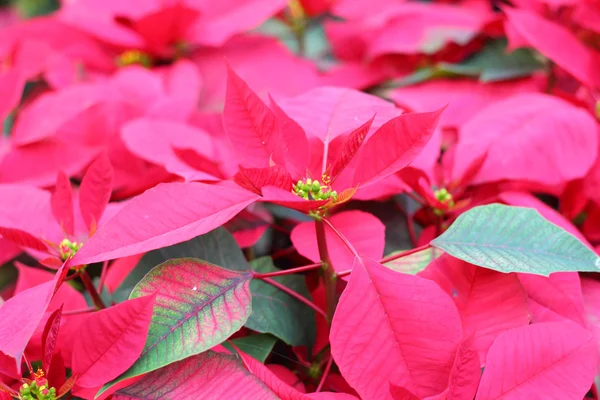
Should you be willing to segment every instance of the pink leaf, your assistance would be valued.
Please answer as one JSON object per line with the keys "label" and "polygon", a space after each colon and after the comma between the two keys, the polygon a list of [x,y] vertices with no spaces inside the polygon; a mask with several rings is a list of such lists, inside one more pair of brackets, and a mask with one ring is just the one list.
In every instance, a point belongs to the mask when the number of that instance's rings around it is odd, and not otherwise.
{"label": "pink leaf", "polygon": [[98,159],[91,164],[82,180],[79,192],[79,202],[82,216],[90,233],[94,233],[108,203],[111,197],[113,181],[113,169],[107,154],[103,153]]}
{"label": "pink leaf", "polygon": [[46,322],[42,336],[42,353],[43,351],[42,366],[47,375],[48,374],[54,354],[57,339],[60,326],[63,306],[61,305],[58,309],[53,312]]}
{"label": "pink leaf", "polygon": [[15,143],[20,146],[33,143],[54,136],[62,126],[75,117],[106,98],[107,92],[99,84],[80,84],[58,91],[45,94],[25,108],[20,114],[14,128],[14,134]]}
{"label": "pink leaf", "polygon": [[274,114],[235,72],[229,68],[228,72],[227,91],[223,117],[224,126],[232,144],[239,156],[251,166],[256,167],[268,167],[271,160],[280,165],[283,161],[286,150],[281,133],[279,121]]}
{"label": "pink leaf", "polygon": [[546,277],[529,274],[519,274],[519,279],[527,295],[533,322],[546,322],[561,321],[566,318],[584,326],[584,305],[580,279],[578,273],[574,272],[558,272]]}
{"label": "pink leaf", "polygon": [[439,258],[433,261],[419,276],[434,280],[454,301],[461,316],[465,332],[474,334],[472,348],[479,353],[482,365],[484,366],[487,352],[494,340],[500,333],[513,328],[528,325],[530,320],[526,294],[522,287],[516,274],[505,274],[473,265],[444,254]]}
{"label": "pink leaf", "polygon": [[71,265],[87,264],[141,253],[187,240],[207,232],[225,223],[247,206],[257,200],[258,196],[245,190],[222,186],[193,183],[178,183],[160,184],[128,202],[118,213],[99,229],[95,235],[90,238],[71,260]]}
{"label": "pink leaf", "polygon": [[[582,290],[585,303],[585,313],[586,325],[594,334],[597,343],[596,352],[600,352],[600,281],[589,278],[583,278],[581,281]],[[600,373],[600,365],[599,363],[597,375]]]}
{"label": "pink leaf", "polygon": [[60,172],[57,177],[56,186],[51,198],[51,205],[54,216],[61,227],[69,235],[74,235],[74,217],[73,198],[70,180],[64,172]]}
{"label": "pink leaf", "polygon": [[421,397],[437,394],[446,388],[458,344],[462,336],[460,317],[452,301],[434,282],[415,276],[398,273],[388,269],[374,261],[357,259],[348,285],[341,297],[333,321],[330,336],[333,356],[347,382],[365,399],[391,399],[389,384],[400,386]]}
{"label": "pink leaf", "polygon": [[291,191],[293,185],[292,178],[288,172],[281,166],[275,165],[275,166],[260,168],[245,168],[241,166],[239,168],[239,172],[235,175],[233,180],[239,185],[247,190],[248,190],[259,195],[263,194],[261,190],[264,186],[272,186],[284,190]]}
{"label": "pink leaf", "polygon": [[62,270],[59,270],[54,279],[23,291],[3,303],[0,309],[0,321],[11,321],[11,323],[0,324],[0,353],[3,353],[14,361],[17,372],[21,372],[21,359],[26,346],[43,317],[54,293],[57,281],[61,276]]}
{"label": "pink leaf", "polygon": [[374,120],[375,116],[361,126],[350,133],[347,138],[345,138],[342,148],[332,166],[329,174],[333,182],[354,157],[359,150]]}
{"label": "pink leaf", "polygon": [[600,54],[590,48],[586,48],[576,36],[560,25],[537,15],[530,11],[505,8],[503,9],[507,16],[506,27],[511,47],[519,47],[527,45],[536,49],[587,86],[600,87]]}
{"label": "pink leaf", "polygon": [[73,347],[72,360],[72,371],[78,376],[77,385],[84,387],[95,387],[100,386],[118,376],[126,370],[134,363],[141,353],[145,343],[152,316],[155,296],[146,296],[127,301],[89,315],[81,326]]}
{"label": "pink leaf", "polygon": [[519,180],[548,185],[559,185],[571,180],[584,177],[596,159],[598,146],[597,127],[590,114],[558,98],[543,94],[521,94],[493,104],[479,112],[462,127],[459,141],[456,146],[455,161],[452,174],[454,178],[463,176],[473,160],[487,151],[487,158],[473,183],[492,182],[502,180]]}
{"label": "pink leaf", "polygon": [[596,370],[598,358],[596,343],[592,334],[573,322],[565,321],[563,322],[535,324],[510,330],[500,335],[491,347],[488,356],[488,362],[482,377],[476,400],[542,398],[559,398],[563,400],[581,400],[592,385]]}
{"label": "pink leaf", "polygon": [[188,34],[196,42],[205,45],[216,47],[222,46],[230,37],[237,33],[241,33],[259,26],[262,23],[282,10],[286,5],[286,0],[248,0],[240,3],[236,0],[227,0],[217,3],[205,0],[199,2],[199,8],[202,12],[202,16]]}
{"label": "pink leaf", "polygon": [[2,238],[18,245],[18,246],[32,249],[45,252],[48,251],[46,244],[42,241],[29,233],[18,229],[5,227],[0,227],[0,234]]}
{"label": "pink leaf", "polygon": [[[124,125],[121,130],[121,135],[126,146],[133,154],[151,163],[163,166],[168,171],[189,180],[216,180],[212,170],[216,169],[213,162],[216,157],[216,150],[212,139],[208,132],[180,122],[154,118],[139,118]],[[182,149],[193,151],[197,154],[197,158],[202,158],[202,164],[186,162],[177,151]]]}
{"label": "pink leaf", "polygon": [[448,384],[448,391],[443,399],[462,400],[472,400],[476,393],[480,381],[481,373],[480,363],[478,353],[473,347],[473,335],[469,335],[459,345],[453,367],[450,376]]}
{"label": "pink leaf", "polygon": [[413,161],[427,144],[434,132],[443,109],[427,113],[414,113],[404,114],[393,119],[382,125],[364,145],[359,154],[360,159],[355,172],[354,180],[355,184],[365,186],[399,171]]}
{"label": "pink leaf", "polygon": [[[390,119],[398,116],[402,112],[391,103],[374,96],[366,94],[356,90],[345,88],[321,87],[307,92],[297,97],[279,100],[279,104],[283,110],[303,128],[309,139],[317,139],[323,143],[323,154],[318,163],[318,170],[312,170],[313,175],[317,177],[324,173],[328,165],[336,159],[330,147],[333,141],[337,138],[354,130],[359,126],[374,118],[367,136],[375,131]],[[311,146],[312,153],[315,147]]]}
{"label": "pink leaf", "polygon": [[[383,255],[385,243],[385,227],[381,221],[371,214],[356,210],[337,213],[329,220],[353,246],[360,255],[379,260]],[[320,261],[319,251],[316,240],[315,222],[304,222],[296,226],[291,233],[291,241],[300,254],[314,262]],[[327,246],[333,267],[338,271],[349,270],[354,263],[355,256],[333,230],[329,227],[325,226]]]}
{"label": "pink leaf", "polygon": [[202,354],[179,361],[146,375],[134,384],[118,391],[112,398],[116,400],[140,399],[157,400],[174,400],[192,397],[199,399],[209,398],[220,399],[232,399],[239,398],[242,393],[245,398],[256,400],[275,400],[279,398],[261,382],[246,370],[235,357],[208,351]]}
{"label": "pink leaf", "polygon": [[0,183],[15,183],[46,187],[54,185],[58,172],[63,171],[69,176],[78,175],[98,153],[97,149],[85,146],[77,142],[68,143],[55,138],[41,141],[22,146],[12,146],[0,161]]}
{"label": "pink leaf", "polygon": [[300,125],[286,114],[284,110],[280,108],[273,98],[270,98],[270,104],[274,114],[279,120],[282,136],[287,148],[292,150],[287,152],[285,161],[287,170],[296,178],[303,178],[306,174],[306,169],[309,163],[309,146],[306,134]]}

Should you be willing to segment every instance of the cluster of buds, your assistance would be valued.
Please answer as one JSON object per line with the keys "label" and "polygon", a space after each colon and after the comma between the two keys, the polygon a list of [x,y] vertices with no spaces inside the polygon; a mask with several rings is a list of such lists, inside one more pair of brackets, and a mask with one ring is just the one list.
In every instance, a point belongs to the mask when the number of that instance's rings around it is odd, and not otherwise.
{"label": "cluster of buds", "polygon": [[28,383],[23,384],[20,389],[20,399],[25,400],[56,400],[56,388],[49,388],[48,382],[44,375],[43,371],[39,370],[34,375],[35,379],[28,384]]}
{"label": "cluster of buds", "polygon": [[141,51],[137,50],[128,50],[119,55],[116,62],[119,67],[123,67],[131,65],[140,65],[147,68],[151,67],[153,62],[151,57],[147,54]]}
{"label": "cluster of buds", "polygon": [[[446,188],[442,188],[434,191],[434,194],[437,200],[445,205],[449,208],[450,208],[454,207],[455,203],[452,195]],[[444,214],[444,210],[439,210],[441,209],[434,208],[434,210],[433,210],[436,215],[441,216]]]}
{"label": "cluster of buds", "polygon": [[73,242],[66,238],[61,241],[59,245],[60,256],[63,261],[65,261],[73,257],[78,250],[82,247],[83,243]]}
{"label": "cluster of buds", "polygon": [[329,186],[323,185],[317,180],[313,180],[309,178],[304,181],[300,180],[295,184],[293,186],[292,192],[298,196],[308,200],[326,200],[330,199],[337,200],[337,192],[332,190]]}

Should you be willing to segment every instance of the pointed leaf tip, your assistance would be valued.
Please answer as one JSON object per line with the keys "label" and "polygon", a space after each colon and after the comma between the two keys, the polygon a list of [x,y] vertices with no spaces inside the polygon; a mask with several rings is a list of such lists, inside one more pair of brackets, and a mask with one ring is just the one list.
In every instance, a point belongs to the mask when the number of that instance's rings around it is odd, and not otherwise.
{"label": "pointed leaf tip", "polygon": [[79,201],[81,213],[90,234],[95,233],[98,224],[111,197],[114,171],[107,153],[102,153],[90,166],[87,171],[82,180],[79,193],[80,201]]}

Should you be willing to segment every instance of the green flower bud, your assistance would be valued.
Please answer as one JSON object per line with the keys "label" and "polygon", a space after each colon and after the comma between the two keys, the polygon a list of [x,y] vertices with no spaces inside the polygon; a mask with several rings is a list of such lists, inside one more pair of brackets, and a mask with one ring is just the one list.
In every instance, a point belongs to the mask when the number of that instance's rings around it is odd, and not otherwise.
{"label": "green flower bud", "polygon": [[319,181],[315,180],[312,184],[312,188],[311,188],[313,192],[317,193],[321,191],[321,186]]}

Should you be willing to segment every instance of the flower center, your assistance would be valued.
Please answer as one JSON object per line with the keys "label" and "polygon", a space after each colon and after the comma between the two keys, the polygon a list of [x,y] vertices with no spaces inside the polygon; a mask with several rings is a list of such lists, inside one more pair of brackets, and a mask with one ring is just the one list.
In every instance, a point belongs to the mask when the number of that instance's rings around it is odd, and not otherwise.
{"label": "flower center", "polygon": [[[308,200],[325,200],[332,199],[337,200],[337,192],[332,190],[329,186],[325,184],[321,184],[320,180],[313,180],[309,178],[304,180],[300,180],[295,184],[293,185],[292,192],[298,196]],[[323,179],[325,183],[328,179]]]}
{"label": "flower center", "polygon": [[116,62],[118,66],[123,67],[136,64],[148,68],[152,67],[152,59],[149,54],[138,50],[127,50],[119,55]]}
{"label": "flower center", "polygon": [[[446,188],[442,188],[434,191],[434,195],[438,201],[439,201],[450,208],[454,207],[455,203],[452,194],[448,192]],[[441,216],[444,214],[444,210],[439,210],[441,209],[434,208],[434,210],[433,210],[436,215]]]}
{"label": "flower center", "polygon": [[65,261],[73,257],[78,250],[83,246],[83,243],[73,242],[66,238],[61,241],[59,245],[60,256],[63,261]]}
{"label": "flower center", "polygon": [[44,375],[44,372],[40,369],[38,369],[37,372],[33,373],[34,380],[32,380],[30,384],[25,383],[21,386],[20,391],[20,398],[24,400],[56,400],[56,388],[48,388],[48,382]]}

